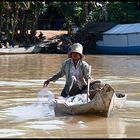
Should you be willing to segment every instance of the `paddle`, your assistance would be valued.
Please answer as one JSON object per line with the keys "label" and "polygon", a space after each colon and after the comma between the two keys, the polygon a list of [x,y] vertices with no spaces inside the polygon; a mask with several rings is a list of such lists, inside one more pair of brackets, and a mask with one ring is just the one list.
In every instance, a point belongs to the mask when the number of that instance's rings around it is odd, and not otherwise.
{"label": "paddle", "polygon": [[88,98],[90,87],[90,81],[91,69],[91,65],[89,65],[89,70],[88,77],[87,90],[87,101],[88,103]]}

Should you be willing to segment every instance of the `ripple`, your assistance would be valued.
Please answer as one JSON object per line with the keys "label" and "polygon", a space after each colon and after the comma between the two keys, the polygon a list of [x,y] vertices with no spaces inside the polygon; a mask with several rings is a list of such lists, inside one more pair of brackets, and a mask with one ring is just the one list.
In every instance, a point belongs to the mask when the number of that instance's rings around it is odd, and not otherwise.
{"label": "ripple", "polygon": [[43,85],[41,84],[46,80],[17,80],[15,81],[0,81],[0,86],[30,86],[34,84],[37,85],[41,85],[39,84]]}
{"label": "ripple", "polygon": [[127,100],[125,103],[126,106],[129,107],[140,107],[140,101]]}
{"label": "ripple", "polygon": [[25,132],[21,130],[11,129],[0,129],[0,137],[3,138],[7,137],[16,136],[23,135],[24,133]]}
{"label": "ripple", "polygon": [[48,121],[43,121],[31,122],[26,123],[29,124],[41,124],[39,125],[46,124],[56,124],[56,125],[60,124],[64,124],[64,121],[56,120],[52,120]]}
{"label": "ripple", "polygon": [[38,129],[49,130],[58,129],[62,129],[62,128],[56,125],[50,125],[44,124],[46,125],[42,124],[40,125],[34,125],[24,126],[28,128]]}

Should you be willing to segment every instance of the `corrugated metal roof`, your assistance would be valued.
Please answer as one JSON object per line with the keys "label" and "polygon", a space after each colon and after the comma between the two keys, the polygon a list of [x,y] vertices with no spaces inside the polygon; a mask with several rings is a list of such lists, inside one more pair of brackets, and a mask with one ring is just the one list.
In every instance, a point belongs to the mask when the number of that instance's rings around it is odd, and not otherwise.
{"label": "corrugated metal roof", "polygon": [[104,32],[110,29],[116,25],[118,24],[114,23],[110,23],[108,22],[102,23],[95,23],[91,22],[89,23],[88,23],[84,26],[86,27],[81,28],[80,31],[85,32],[91,33]]}
{"label": "corrugated metal roof", "polygon": [[140,23],[135,23],[131,24],[119,24],[115,26],[109,30],[103,33],[104,34],[125,34],[136,33],[140,33]]}

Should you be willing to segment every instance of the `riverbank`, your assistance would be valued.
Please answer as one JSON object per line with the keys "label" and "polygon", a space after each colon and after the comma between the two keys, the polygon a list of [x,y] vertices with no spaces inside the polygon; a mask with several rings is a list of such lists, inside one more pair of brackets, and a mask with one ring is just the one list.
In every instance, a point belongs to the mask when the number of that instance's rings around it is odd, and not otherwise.
{"label": "riverbank", "polygon": [[40,33],[41,32],[44,34],[42,35],[46,37],[46,39],[50,40],[58,36],[65,35],[63,34],[68,34],[68,31],[66,30],[37,30],[37,35],[36,33],[37,37]]}

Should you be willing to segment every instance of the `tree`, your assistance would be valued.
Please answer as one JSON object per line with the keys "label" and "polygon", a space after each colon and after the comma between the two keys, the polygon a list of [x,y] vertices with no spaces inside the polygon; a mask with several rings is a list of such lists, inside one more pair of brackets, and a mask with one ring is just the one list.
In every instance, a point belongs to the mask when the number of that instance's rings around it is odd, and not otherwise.
{"label": "tree", "polygon": [[[38,17],[40,13],[44,12],[45,9],[46,11],[46,6],[43,2],[25,1],[17,2],[4,1],[0,2],[1,13],[0,20],[0,36],[2,32],[5,32],[7,37],[8,41],[12,41],[15,42],[15,36],[19,34],[21,43],[26,43],[24,44],[31,43],[35,43],[35,39],[34,39],[36,34],[35,34],[37,29]],[[31,38],[28,43],[27,40],[29,36],[29,30],[31,30],[31,34],[32,38]],[[26,36],[26,40],[25,38]],[[0,39],[1,41],[1,37]]]}

